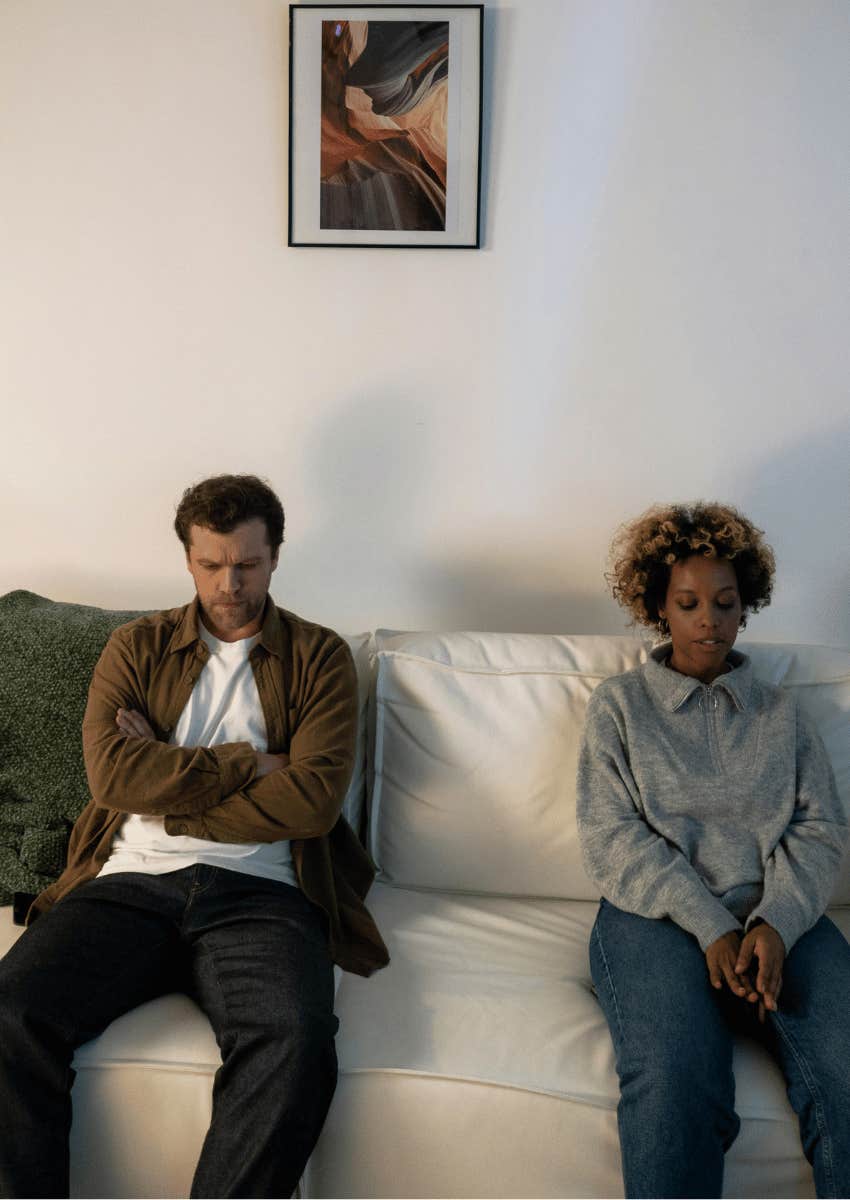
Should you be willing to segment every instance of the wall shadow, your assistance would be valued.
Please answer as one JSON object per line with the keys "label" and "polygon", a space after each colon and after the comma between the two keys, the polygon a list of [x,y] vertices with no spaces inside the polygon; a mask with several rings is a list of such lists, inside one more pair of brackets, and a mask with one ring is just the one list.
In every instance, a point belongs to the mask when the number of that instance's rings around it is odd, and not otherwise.
{"label": "wall shadow", "polygon": [[777,580],[771,607],[751,619],[752,632],[756,637],[850,645],[850,472],[850,421],[800,439],[779,453],[768,454],[736,491],[734,502],[762,528],[777,554]]}

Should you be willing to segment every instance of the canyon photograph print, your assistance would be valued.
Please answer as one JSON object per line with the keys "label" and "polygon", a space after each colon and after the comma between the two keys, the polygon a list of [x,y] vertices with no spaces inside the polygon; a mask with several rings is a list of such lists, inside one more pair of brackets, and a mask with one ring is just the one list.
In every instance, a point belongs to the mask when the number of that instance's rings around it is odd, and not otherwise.
{"label": "canyon photograph print", "polygon": [[327,230],[443,231],[446,226],[446,195],[449,28],[448,21],[323,21],[321,35],[321,88],[320,229]]}

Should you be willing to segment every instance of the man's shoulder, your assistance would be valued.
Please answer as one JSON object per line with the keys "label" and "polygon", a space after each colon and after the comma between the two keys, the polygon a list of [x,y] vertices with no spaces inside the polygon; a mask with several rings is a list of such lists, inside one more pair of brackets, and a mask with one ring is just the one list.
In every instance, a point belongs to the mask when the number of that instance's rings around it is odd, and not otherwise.
{"label": "man's shoulder", "polygon": [[271,637],[266,643],[268,649],[280,654],[284,661],[289,663],[291,684],[296,695],[305,687],[309,690],[318,685],[353,699],[358,693],[358,675],[351,645],[333,629],[274,605],[271,629],[268,620],[262,634],[265,641],[267,630]]}
{"label": "man's shoulder", "polygon": [[287,629],[292,645],[294,653],[311,655],[323,652],[330,652],[340,647],[348,647],[346,640],[337,632],[331,628],[305,618],[278,605],[274,605],[278,620]]}
{"label": "man's shoulder", "polygon": [[190,604],[173,608],[145,613],[115,628],[111,636],[112,640],[127,646],[135,645],[153,648],[168,644],[175,632],[185,620]]}

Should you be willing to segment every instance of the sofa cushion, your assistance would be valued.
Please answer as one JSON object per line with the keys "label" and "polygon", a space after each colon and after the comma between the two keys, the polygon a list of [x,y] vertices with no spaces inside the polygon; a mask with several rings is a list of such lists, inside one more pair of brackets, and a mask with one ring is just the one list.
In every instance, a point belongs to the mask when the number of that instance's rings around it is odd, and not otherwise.
{"label": "sofa cushion", "polygon": [[[377,668],[372,799],[369,844],[383,880],[405,886],[506,895],[592,900],[599,892],[583,869],[575,818],[575,775],[586,704],[594,688],[605,678],[644,662],[650,643],[627,637],[563,637],[542,635],[389,633],[376,634]],[[834,766],[840,791],[850,811],[850,739],[846,738],[850,703],[850,651],[820,647],[742,642],[760,678],[794,690],[819,727]],[[833,902],[850,903],[850,873],[846,864]]]}
{"label": "sofa cushion", "polygon": [[[598,903],[425,893],[376,884],[370,896],[370,908],[389,942],[391,966],[368,981],[345,975],[336,1002],[342,1030],[338,1048],[341,1071],[398,1070],[525,1089],[614,1109],[619,1099],[613,1047],[602,1010],[592,990],[588,956],[590,934]],[[736,1109],[743,1118],[794,1121],[778,1066],[756,1043],[742,1038],[736,1045]],[[829,912],[846,936],[850,931],[850,910],[837,907]]]}
{"label": "sofa cushion", "polygon": [[[591,988],[587,943],[598,906],[593,902],[443,894],[375,884],[369,903],[392,953],[389,967],[368,981],[345,975],[338,995],[340,1083],[322,1138],[309,1165],[305,1196],[547,1195],[552,1196],[622,1195],[616,1148],[616,1110],[619,1094],[612,1042],[604,1016]],[[742,1037],[735,1044],[736,1108],[744,1124],[727,1162],[727,1195],[812,1195],[811,1177],[779,1068],[760,1045]],[[830,914],[845,934],[850,933],[850,910],[836,908]],[[535,1154],[535,1129],[550,1133]],[[596,1151],[601,1143],[609,1150],[602,1159]]]}
{"label": "sofa cushion", "polygon": [[[39,892],[62,871],[70,827],[89,799],[81,742],[81,727],[92,671],[112,630],[142,614],[134,610],[106,610],[91,606],[56,602],[21,589],[0,597],[0,904],[9,902],[14,891]],[[365,737],[369,668],[369,634],[348,637],[360,679],[360,724],[356,765],[343,809],[350,823],[360,831],[365,791]]]}

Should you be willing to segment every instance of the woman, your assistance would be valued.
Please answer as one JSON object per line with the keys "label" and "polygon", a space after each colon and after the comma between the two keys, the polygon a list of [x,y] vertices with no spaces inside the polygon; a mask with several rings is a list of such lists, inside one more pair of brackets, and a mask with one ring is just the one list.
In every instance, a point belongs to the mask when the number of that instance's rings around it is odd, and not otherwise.
{"label": "woman", "polygon": [[819,1196],[850,1196],[850,946],[824,913],[842,858],[848,832],[823,744],[789,692],[755,680],[748,656],[731,649],[749,614],[769,603],[774,573],[773,553],[753,524],[731,507],[702,503],[653,508],[619,532],[613,546],[612,594],[637,620],[664,638],[641,667],[602,682],[590,700],[578,775],[578,824],[586,866],[603,895],[590,944],[591,974],[613,1038],[621,1091],[618,1118],[627,1197],[721,1196],[724,1154],[738,1134],[732,1067],[733,1029],[754,1032],[767,1044],[783,1071]]}

